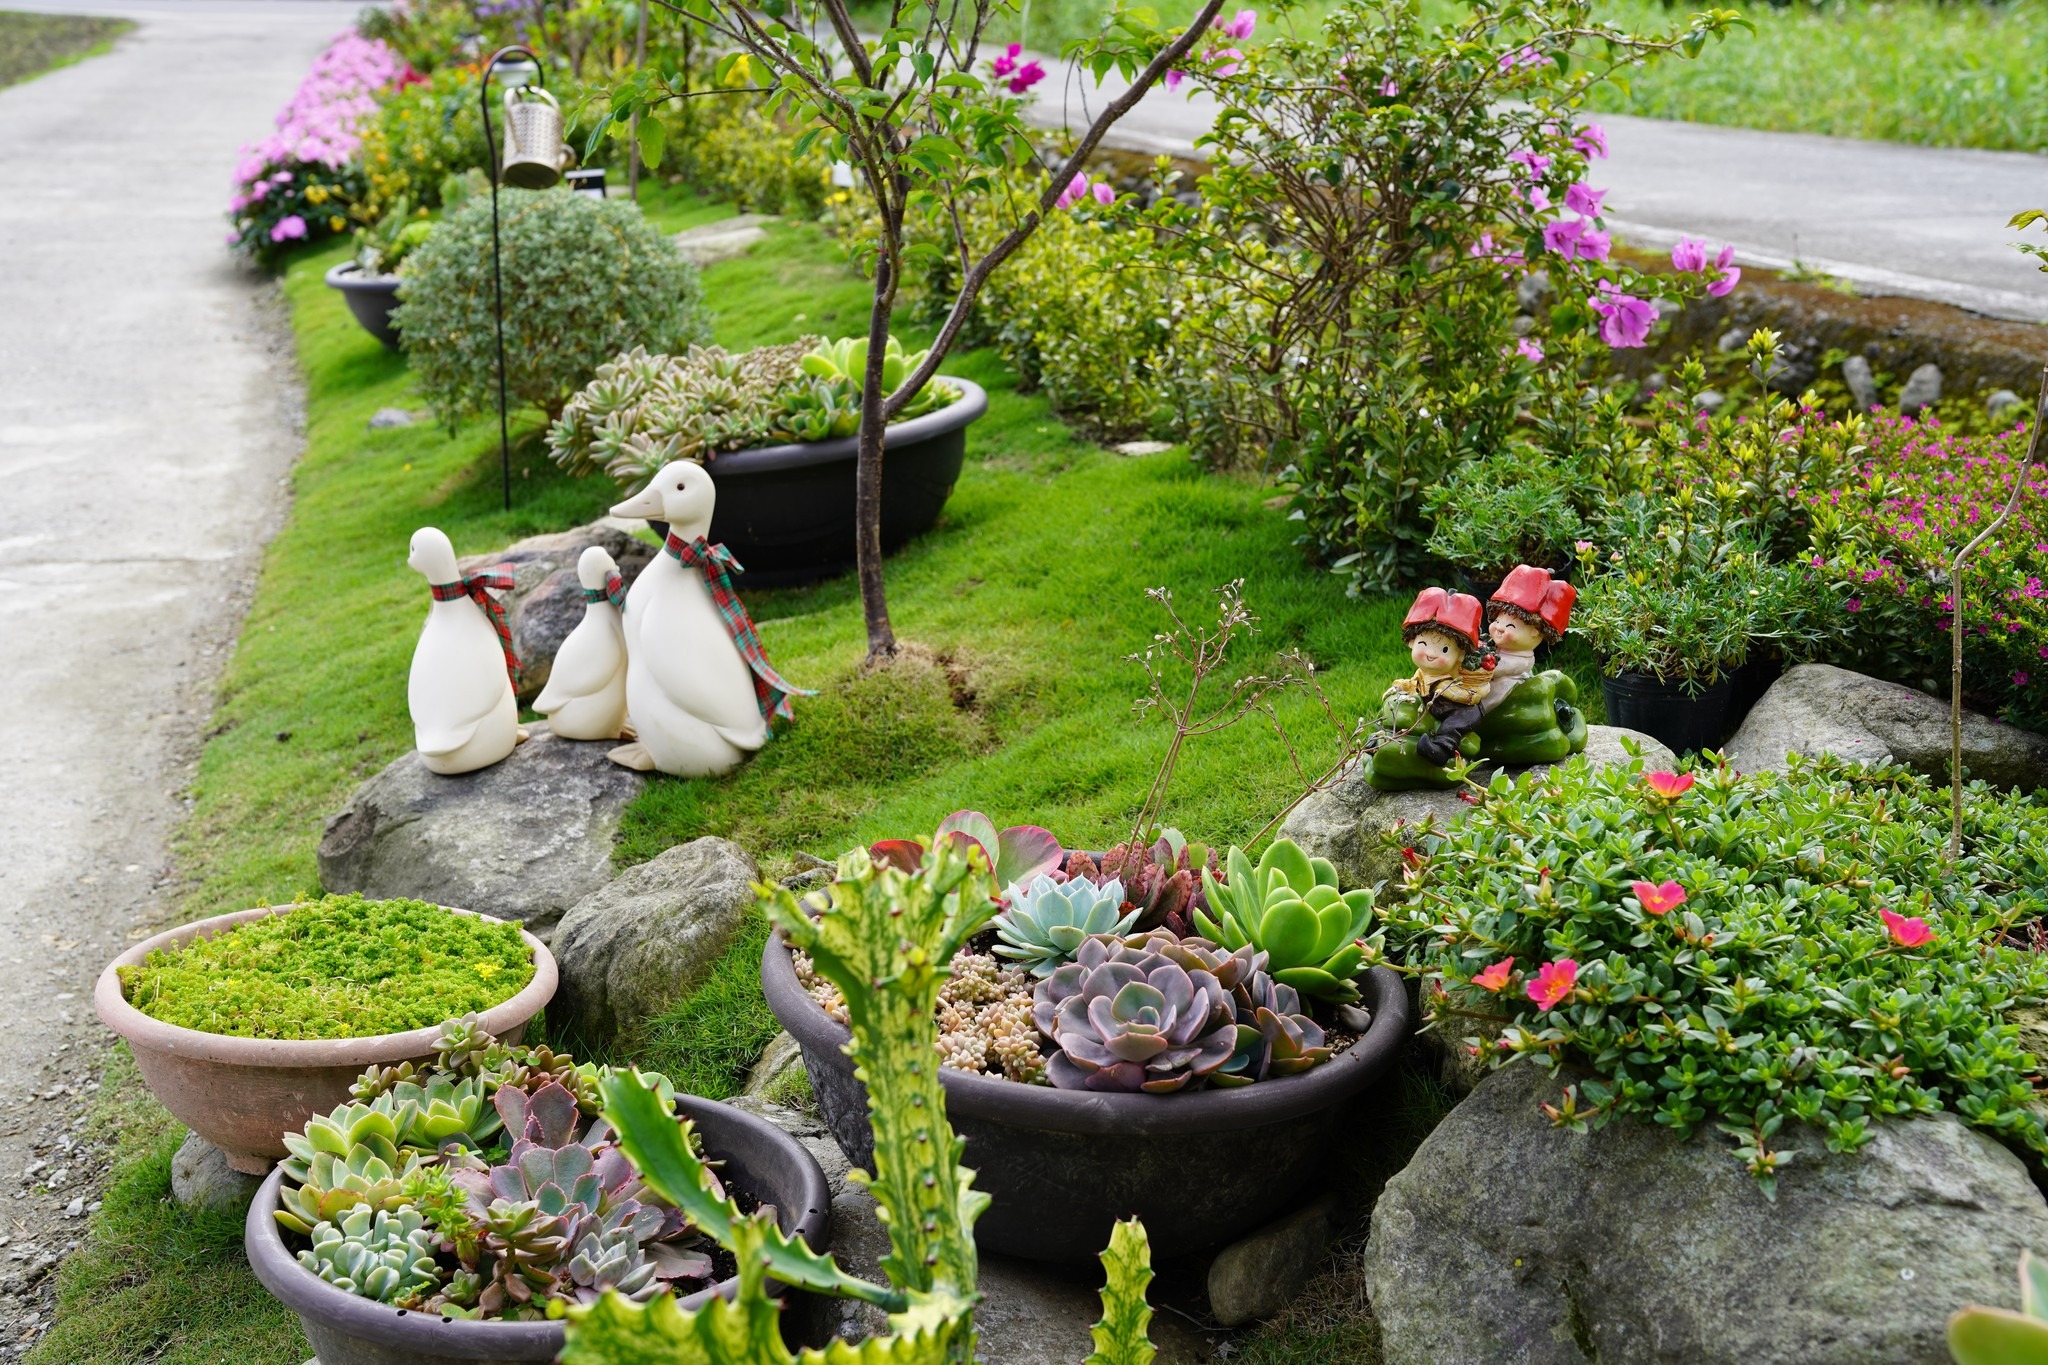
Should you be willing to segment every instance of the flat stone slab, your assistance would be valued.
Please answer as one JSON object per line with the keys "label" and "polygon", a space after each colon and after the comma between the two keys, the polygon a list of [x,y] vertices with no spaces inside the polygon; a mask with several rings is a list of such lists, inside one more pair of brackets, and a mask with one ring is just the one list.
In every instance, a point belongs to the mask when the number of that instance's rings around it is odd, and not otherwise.
{"label": "flat stone slab", "polygon": [[623,810],[645,785],[646,777],[607,760],[610,743],[561,740],[537,723],[509,758],[487,769],[451,777],[430,772],[412,751],[360,787],[346,808],[326,823],[318,850],[319,879],[328,892],[419,899],[522,921],[544,939],[567,909],[613,879],[612,851]]}
{"label": "flat stone slab", "polygon": [[780,220],[774,216],[749,213],[678,232],[671,239],[681,254],[701,266],[744,255],[754,245],[766,237],[766,226]]}

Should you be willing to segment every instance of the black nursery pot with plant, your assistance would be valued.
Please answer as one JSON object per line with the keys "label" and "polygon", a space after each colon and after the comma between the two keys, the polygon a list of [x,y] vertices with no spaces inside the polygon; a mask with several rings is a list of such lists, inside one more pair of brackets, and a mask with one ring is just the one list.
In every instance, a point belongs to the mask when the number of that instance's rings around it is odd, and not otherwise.
{"label": "black nursery pot with plant", "polygon": [[327,286],[342,293],[355,320],[388,349],[400,350],[399,332],[392,319],[392,314],[398,305],[401,280],[398,275],[374,275],[365,273],[357,262],[352,260],[335,266],[325,273],[324,281]]}
{"label": "black nursery pot with plant", "polygon": [[[1238,1088],[1163,1095],[1065,1090],[946,1068],[947,1117],[965,1142],[964,1165],[975,1172],[975,1187],[993,1198],[974,1231],[982,1249],[1038,1260],[1093,1261],[1119,1218],[1137,1215],[1160,1254],[1187,1254],[1227,1243],[1289,1209],[1331,1164],[1335,1145],[1361,1140],[1349,1125],[1371,1119],[1347,1103],[1387,1070],[1410,1034],[1411,1004],[1399,976],[1380,966],[1359,981],[1371,1026],[1351,1047],[1310,1071]],[[871,1168],[874,1153],[865,1092],[844,1049],[851,1035],[802,988],[784,937],[777,931],[763,951],[762,982],[770,1008],[801,1046],[807,1072],[826,1123],[850,1161]]]}
{"label": "black nursery pot with plant", "polygon": [[1625,671],[1602,679],[1607,724],[1646,733],[1680,755],[1720,746],[1729,734],[1734,684],[1726,674],[1709,685],[1669,682],[1651,674]]}

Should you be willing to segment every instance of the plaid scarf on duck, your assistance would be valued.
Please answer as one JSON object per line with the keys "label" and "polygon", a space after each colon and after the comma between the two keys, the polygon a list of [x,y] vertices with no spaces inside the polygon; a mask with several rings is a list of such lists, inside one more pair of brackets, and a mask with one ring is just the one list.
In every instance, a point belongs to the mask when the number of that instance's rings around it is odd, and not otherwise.
{"label": "plaid scarf on duck", "polygon": [[516,686],[520,669],[519,661],[514,651],[505,606],[491,595],[492,591],[510,591],[514,586],[513,576],[503,565],[492,571],[464,576],[458,581],[430,585],[433,599],[438,602],[452,601],[467,597],[475,601],[491,622],[501,642],[508,673]]}
{"label": "plaid scarf on duck", "polygon": [[586,603],[595,603],[608,598],[616,608],[623,612],[625,608],[626,588],[620,575],[616,573],[612,573],[607,576],[606,586],[602,589],[583,588],[583,596]]}
{"label": "plaid scarf on duck", "polygon": [[685,542],[671,530],[663,548],[684,568],[700,571],[730,635],[751,670],[762,718],[771,722],[777,716],[788,720],[792,714],[787,698],[791,695],[815,696],[814,691],[797,687],[783,679],[769,663],[756,629],[732,586],[731,576],[742,568],[724,545],[710,545],[704,537]]}

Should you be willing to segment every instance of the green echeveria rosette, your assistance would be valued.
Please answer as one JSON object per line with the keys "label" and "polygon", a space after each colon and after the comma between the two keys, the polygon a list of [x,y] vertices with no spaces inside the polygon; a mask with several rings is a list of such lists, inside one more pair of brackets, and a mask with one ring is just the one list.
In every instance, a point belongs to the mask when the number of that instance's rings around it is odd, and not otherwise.
{"label": "green echeveria rosette", "polygon": [[1354,979],[1366,962],[1366,949],[1360,942],[1371,922],[1375,900],[1369,891],[1339,892],[1335,867],[1328,859],[1311,858],[1289,839],[1273,842],[1255,866],[1238,847],[1229,850],[1227,885],[1205,870],[1203,879],[1212,913],[1197,913],[1196,922],[1203,933],[1231,950],[1248,945],[1266,954],[1272,979],[1310,998],[1343,1004],[1360,998]]}
{"label": "green echeveria rosette", "polygon": [[1009,889],[1008,906],[993,922],[1000,941],[993,949],[995,955],[1017,962],[1038,978],[1048,977],[1070,961],[1085,940],[1098,935],[1125,935],[1138,918],[1138,909],[1126,910],[1123,883],[1114,877],[1099,884],[1078,878],[1056,883],[1050,875],[1040,874],[1027,885],[1019,884]]}
{"label": "green echeveria rosette", "polygon": [[1141,939],[1136,947],[1106,936],[1082,941],[1074,961],[1052,973],[1035,991],[1033,1022],[1061,1049],[1048,1059],[1048,1076],[1058,1088],[1121,1092],[1171,1093],[1215,1074],[1240,1052],[1240,1034],[1231,1000],[1216,977],[1205,969],[1189,969]]}

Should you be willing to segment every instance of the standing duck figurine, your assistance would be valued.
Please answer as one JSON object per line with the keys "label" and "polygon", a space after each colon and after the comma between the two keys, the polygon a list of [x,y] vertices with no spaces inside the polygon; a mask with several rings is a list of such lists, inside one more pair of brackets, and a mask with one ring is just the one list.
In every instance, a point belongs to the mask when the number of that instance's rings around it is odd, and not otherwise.
{"label": "standing duck figurine", "polygon": [[614,515],[661,519],[670,523],[664,550],[639,576],[627,601],[624,624],[627,658],[626,699],[637,740],[612,751],[611,760],[630,768],[688,776],[718,775],[732,770],[766,742],[773,718],[790,716],[788,696],[811,694],[789,684],[770,666],[754,626],[733,589],[730,576],[740,568],[725,547],[706,541],[716,499],[711,477],[696,462],[678,461],[665,466],[642,492],[612,508]]}
{"label": "standing duck figurine", "polygon": [[512,587],[509,573],[461,574],[449,537],[436,528],[423,527],[412,536],[408,565],[427,579],[434,599],[414,652],[407,696],[417,749],[428,770],[451,776],[487,767],[508,757],[524,735],[518,725],[513,679],[517,666],[503,607],[492,594]]}
{"label": "standing duck figurine", "polygon": [[627,654],[622,619],[627,594],[613,557],[601,547],[591,545],[579,557],[577,570],[586,603],[585,617],[564,640],[555,657],[547,684],[534,703],[534,709],[548,717],[553,735],[571,740],[620,740],[626,728]]}

